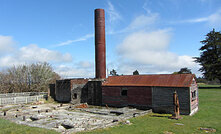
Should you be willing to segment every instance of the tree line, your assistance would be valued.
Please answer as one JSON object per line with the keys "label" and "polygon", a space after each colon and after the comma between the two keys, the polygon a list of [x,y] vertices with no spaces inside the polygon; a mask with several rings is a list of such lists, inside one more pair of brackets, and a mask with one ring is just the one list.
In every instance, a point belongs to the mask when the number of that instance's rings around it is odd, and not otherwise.
{"label": "tree line", "polygon": [[55,83],[56,79],[59,79],[60,77],[58,74],[53,71],[53,69],[50,64],[45,62],[44,63],[38,62],[40,63],[35,63],[28,65],[21,65],[12,67],[5,70],[2,70],[0,73],[0,93],[4,93],[23,92],[47,92],[50,83]]}

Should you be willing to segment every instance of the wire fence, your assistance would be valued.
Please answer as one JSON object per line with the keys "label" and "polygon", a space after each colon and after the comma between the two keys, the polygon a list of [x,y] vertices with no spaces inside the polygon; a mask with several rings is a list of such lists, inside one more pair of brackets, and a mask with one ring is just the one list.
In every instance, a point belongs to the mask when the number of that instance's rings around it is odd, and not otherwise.
{"label": "wire fence", "polygon": [[25,104],[38,101],[42,99],[46,99],[47,97],[47,93],[45,92],[25,92],[23,93],[12,93],[4,94],[0,94],[0,105],[15,104]]}

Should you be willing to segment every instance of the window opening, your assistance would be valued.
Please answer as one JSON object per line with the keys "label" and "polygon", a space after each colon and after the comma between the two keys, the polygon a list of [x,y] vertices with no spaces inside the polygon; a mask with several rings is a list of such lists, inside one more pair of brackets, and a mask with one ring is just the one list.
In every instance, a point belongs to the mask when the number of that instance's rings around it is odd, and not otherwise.
{"label": "window opening", "polygon": [[73,98],[73,99],[77,99],[77,93],[74,93]]}
{"label": "window opening", "polygon": [[122,89],[121,92],[121,96],[127,96],[127,89]]}
{"label": "window opening", "polygon": [[196,90],[190,93],[192,93],[192,100],[193,102],[196,98]]}

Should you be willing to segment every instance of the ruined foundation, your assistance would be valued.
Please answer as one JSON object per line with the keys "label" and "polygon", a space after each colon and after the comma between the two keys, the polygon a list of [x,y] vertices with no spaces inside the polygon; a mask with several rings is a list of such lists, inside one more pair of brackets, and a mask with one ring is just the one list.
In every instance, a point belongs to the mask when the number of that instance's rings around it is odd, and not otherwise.
{"label": "ruined foundation", "polygon": [[[86,104],[82,105],[60,104],[43,104],[35,103],[37,104],[21,105],[8,105],[0,107],[0,117],[14,122],[20,124],[29,125],[27,126],[37,127],[55,130],[59,132],[66,133],[70,133],[88,130],[93,130],[93,129],[110,127],[115,125],[119,123],[124,123],[130,125],[129,118],[131,118],[149,113],[151,112],[151,110],[141,111],[143,110],[134,109],[126,107],[117,109],[115,108],[104,107],[92,106]],[[3,113],[6,112],[6,114]]]}

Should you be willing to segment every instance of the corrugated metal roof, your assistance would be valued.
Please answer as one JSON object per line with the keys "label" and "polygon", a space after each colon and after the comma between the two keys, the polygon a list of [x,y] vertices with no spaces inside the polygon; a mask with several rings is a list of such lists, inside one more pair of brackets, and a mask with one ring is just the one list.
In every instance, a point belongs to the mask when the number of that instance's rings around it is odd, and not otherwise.
{"label": "corrugated metal roof", "polygon": [[170,87],[190,87],[192,81],[195,76],[194,74],[160,74],[158,75],[133,75],[115,76],[109,76],[106,81],[101,85],[103,86],[151,86]]}

